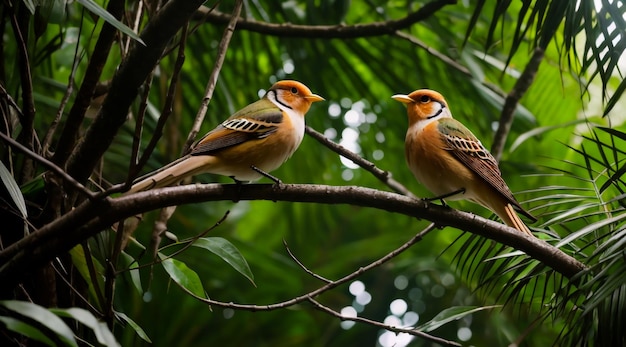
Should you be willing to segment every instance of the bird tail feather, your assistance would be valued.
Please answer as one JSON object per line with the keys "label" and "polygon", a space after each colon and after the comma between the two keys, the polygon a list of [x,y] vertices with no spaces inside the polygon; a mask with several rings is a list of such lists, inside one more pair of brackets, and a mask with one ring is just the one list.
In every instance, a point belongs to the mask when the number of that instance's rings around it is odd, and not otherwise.
{"label": "bird tail feather", "polygon": [[511,204],[506,204],[504,207],[505,212],[505,216],[500,216],[506,224],[530,236],[534,237],[530,230],[527,226],[521,219]]}
{"label": "bird tail feather", "polygon": [[155,188],[170,186],[178,183],[187,177],[208,171],[215,160],[215,157],[206,155],[204,156],[187,156],[175,161],[163,168],[138,179],[137,182],[133,184],[128,193],[131,193],[143,191]]}

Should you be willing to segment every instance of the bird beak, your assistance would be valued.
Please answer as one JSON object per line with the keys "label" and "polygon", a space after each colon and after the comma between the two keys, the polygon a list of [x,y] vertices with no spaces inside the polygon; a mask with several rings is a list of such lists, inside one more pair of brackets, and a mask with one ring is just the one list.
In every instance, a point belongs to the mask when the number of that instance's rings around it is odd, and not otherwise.
{"label": "bird beak", "polygon": [[415,101],[408,96],[409,95],[399,94],[395,94],[397,95],[393,95],[391,98],[402,103],[407,104],[412,103]]}
{"label": "bird beak", "polygon": [[305,96],[305,99],[312,103],[315,102],[322,101],[326,100],[324,98],[320,96],[315,94],[310,94],[312,95]]}

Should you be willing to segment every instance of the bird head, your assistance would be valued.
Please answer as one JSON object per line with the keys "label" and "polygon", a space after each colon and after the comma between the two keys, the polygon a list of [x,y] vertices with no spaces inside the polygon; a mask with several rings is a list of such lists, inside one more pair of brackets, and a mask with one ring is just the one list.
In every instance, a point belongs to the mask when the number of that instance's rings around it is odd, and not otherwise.
{"label": "bird head", "polygon": [[409,118],[411,122],[416,122],[422,120],[426,120],[447,117],[452,117],[448,106],[443,96],[439,93],[435,91],[426,89],[419,89],[407,95],[399,94],[394,95],[391,97],[395,100],[406,104]]}
{"label": "bird head", "polygon": [[285,107],[303,115],[308,111],[312,103],[325,100],[323,97],[312,93],[308,87],[298,81],[290,80],[283,80],[275,83],[268,91],[265,96],[281,108]]}

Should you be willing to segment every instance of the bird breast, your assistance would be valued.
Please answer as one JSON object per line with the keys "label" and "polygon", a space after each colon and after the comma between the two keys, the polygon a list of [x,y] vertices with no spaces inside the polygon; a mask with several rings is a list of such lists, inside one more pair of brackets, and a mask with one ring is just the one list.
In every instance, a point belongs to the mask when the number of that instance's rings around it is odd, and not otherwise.
{"label": "bird breast", "polygon": [[471,199],[473,194],[465,186],[464,182],[471,181],[475,174],[453,156],[445,149],[445,145],[438,130],[436,121],[425,121],[417,123],[410,127],[407,133],[405,143],[405,154],[408,165],[417,180],[430,191],[437,196],[445,195],[462,189],[466,189],[465,194],[459,194],[448,198],[448,200],[467,199]]}

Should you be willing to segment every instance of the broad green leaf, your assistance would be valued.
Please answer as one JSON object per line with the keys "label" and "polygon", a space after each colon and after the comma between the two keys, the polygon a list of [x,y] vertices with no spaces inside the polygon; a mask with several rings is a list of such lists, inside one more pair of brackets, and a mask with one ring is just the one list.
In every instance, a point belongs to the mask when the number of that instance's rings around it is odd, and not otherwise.
{"label": "broad green leaf", "polygon": [[45,184],[42,173],[23,185],[21,187],[22,194],[27,197],[32,194],[36,194],[40,192],[44,189],[45,185]]}
{"label": "broad green leaf", "polygon": [[125,314],[121,312],[115,312],[115,314],[118,318],[122,320],[131,326],[131,327],[136,333],[140,338],[149,343],[153,343],[152,342],[143,329],[133,320]]}
{"label": "broad green leaf", "polygon": [[[84,250],[81,245],[77,245],[70,250],[70,254],[75,267],[88,285],[89,294],[98,308],[102,307],[95,287],[94,284],[98,286],[100,290],[100,294],[104,292],[104,282],[102,276],[98,276],[94,279],[92,279],[85,256]],[[92,257],[92,262],[96,268],[95,271],[96,274],[104,274],[104,269],[97,259]]]}
{"label": "broad green leaf", "polygon": [[458,306],[452,307],[445,309],[438,314],[431,320],[420,326],[416,328],[416,330],[425,332],[429,332],[435,330],[440,327],[452,321],[460,319],[470,314],[484,310],[500,307],[500,305],[493,305],[491,306]]}
{"label": "broad green leaf", "polygon": [[44,307],[32,303],[21,301],[0,301],[0,305],[36,321],[52,331],[65,343],[69,346],[78,346],[78,345],[74,337],[74,333],[60,318]]}
{"label": "broad green leaf", "polygon": [[130,28],[118,20],[112,15],[98,4],[91,0],[76,0],[80,3],[87,9],[101,18],[117,29],[140,43],[145,46],[145,44],[139,36]]}
{"label": "broad green leaf", "polygon": [[40,9],[42,16],[46,19],[48,23],[61,24],[65,16],[65,12],[67,0],[49,0],[48,1],[44,1]]}
{"label": "broad green leaf", "polygon": [[141,280],[141,275],[139,271],[139,266],[137,262],[126,252],[121,252],[119,261],[121,265],[128,270],[131,280],[135,288],[137,289],[138,293],[143,294],[143,290]]}
{"label": "broad green leaf", "polygon": [[56,344],[51,340],[42,332],[38,329],[18,319],[12,317],[0,316],[0,322],[4,323],[4,324],[8,330],[18,333],[38,342],[44,343],[49,346],[56,346]]}
{"label": "broad green leaf", "polygon": [[203,248],[217,255],[218,256],[251,281],[254,286],[254,277],[248,264],[245,259],[236,247],[226,239],[219,237],[207,237],[205,238],[200,238],[193,243],[193,246]]}
{"label": "broad green leaf", "polygon": [[206,297],[202,283],[197,273],[189,268],[185,263],[172,258],[166,258],[163,254],[158,254],[162,260],[162,264],[167,273],[169,274],[170,278],[193,294],[199,297]]}
{"label": "broad green leaf", "polygon": [[4,185],[7,189],[11,198],[17,207],[21,214],[25,221],[28,216],[25,203],[24,198],[20,190],[19,186],[10,172],[6,167],[3,162],[0,161],[0,179]]}
{"label": "broad green leaf", "polygon": [[74,307],[65,309],[53,308],[49,310],[61,317],[71,318],[89,327],[94,333],[98,342],[103,345],[108,346],[121,346],[116,340],[115,337],[104,322],[100,321],[88,311],[81,308]]}

